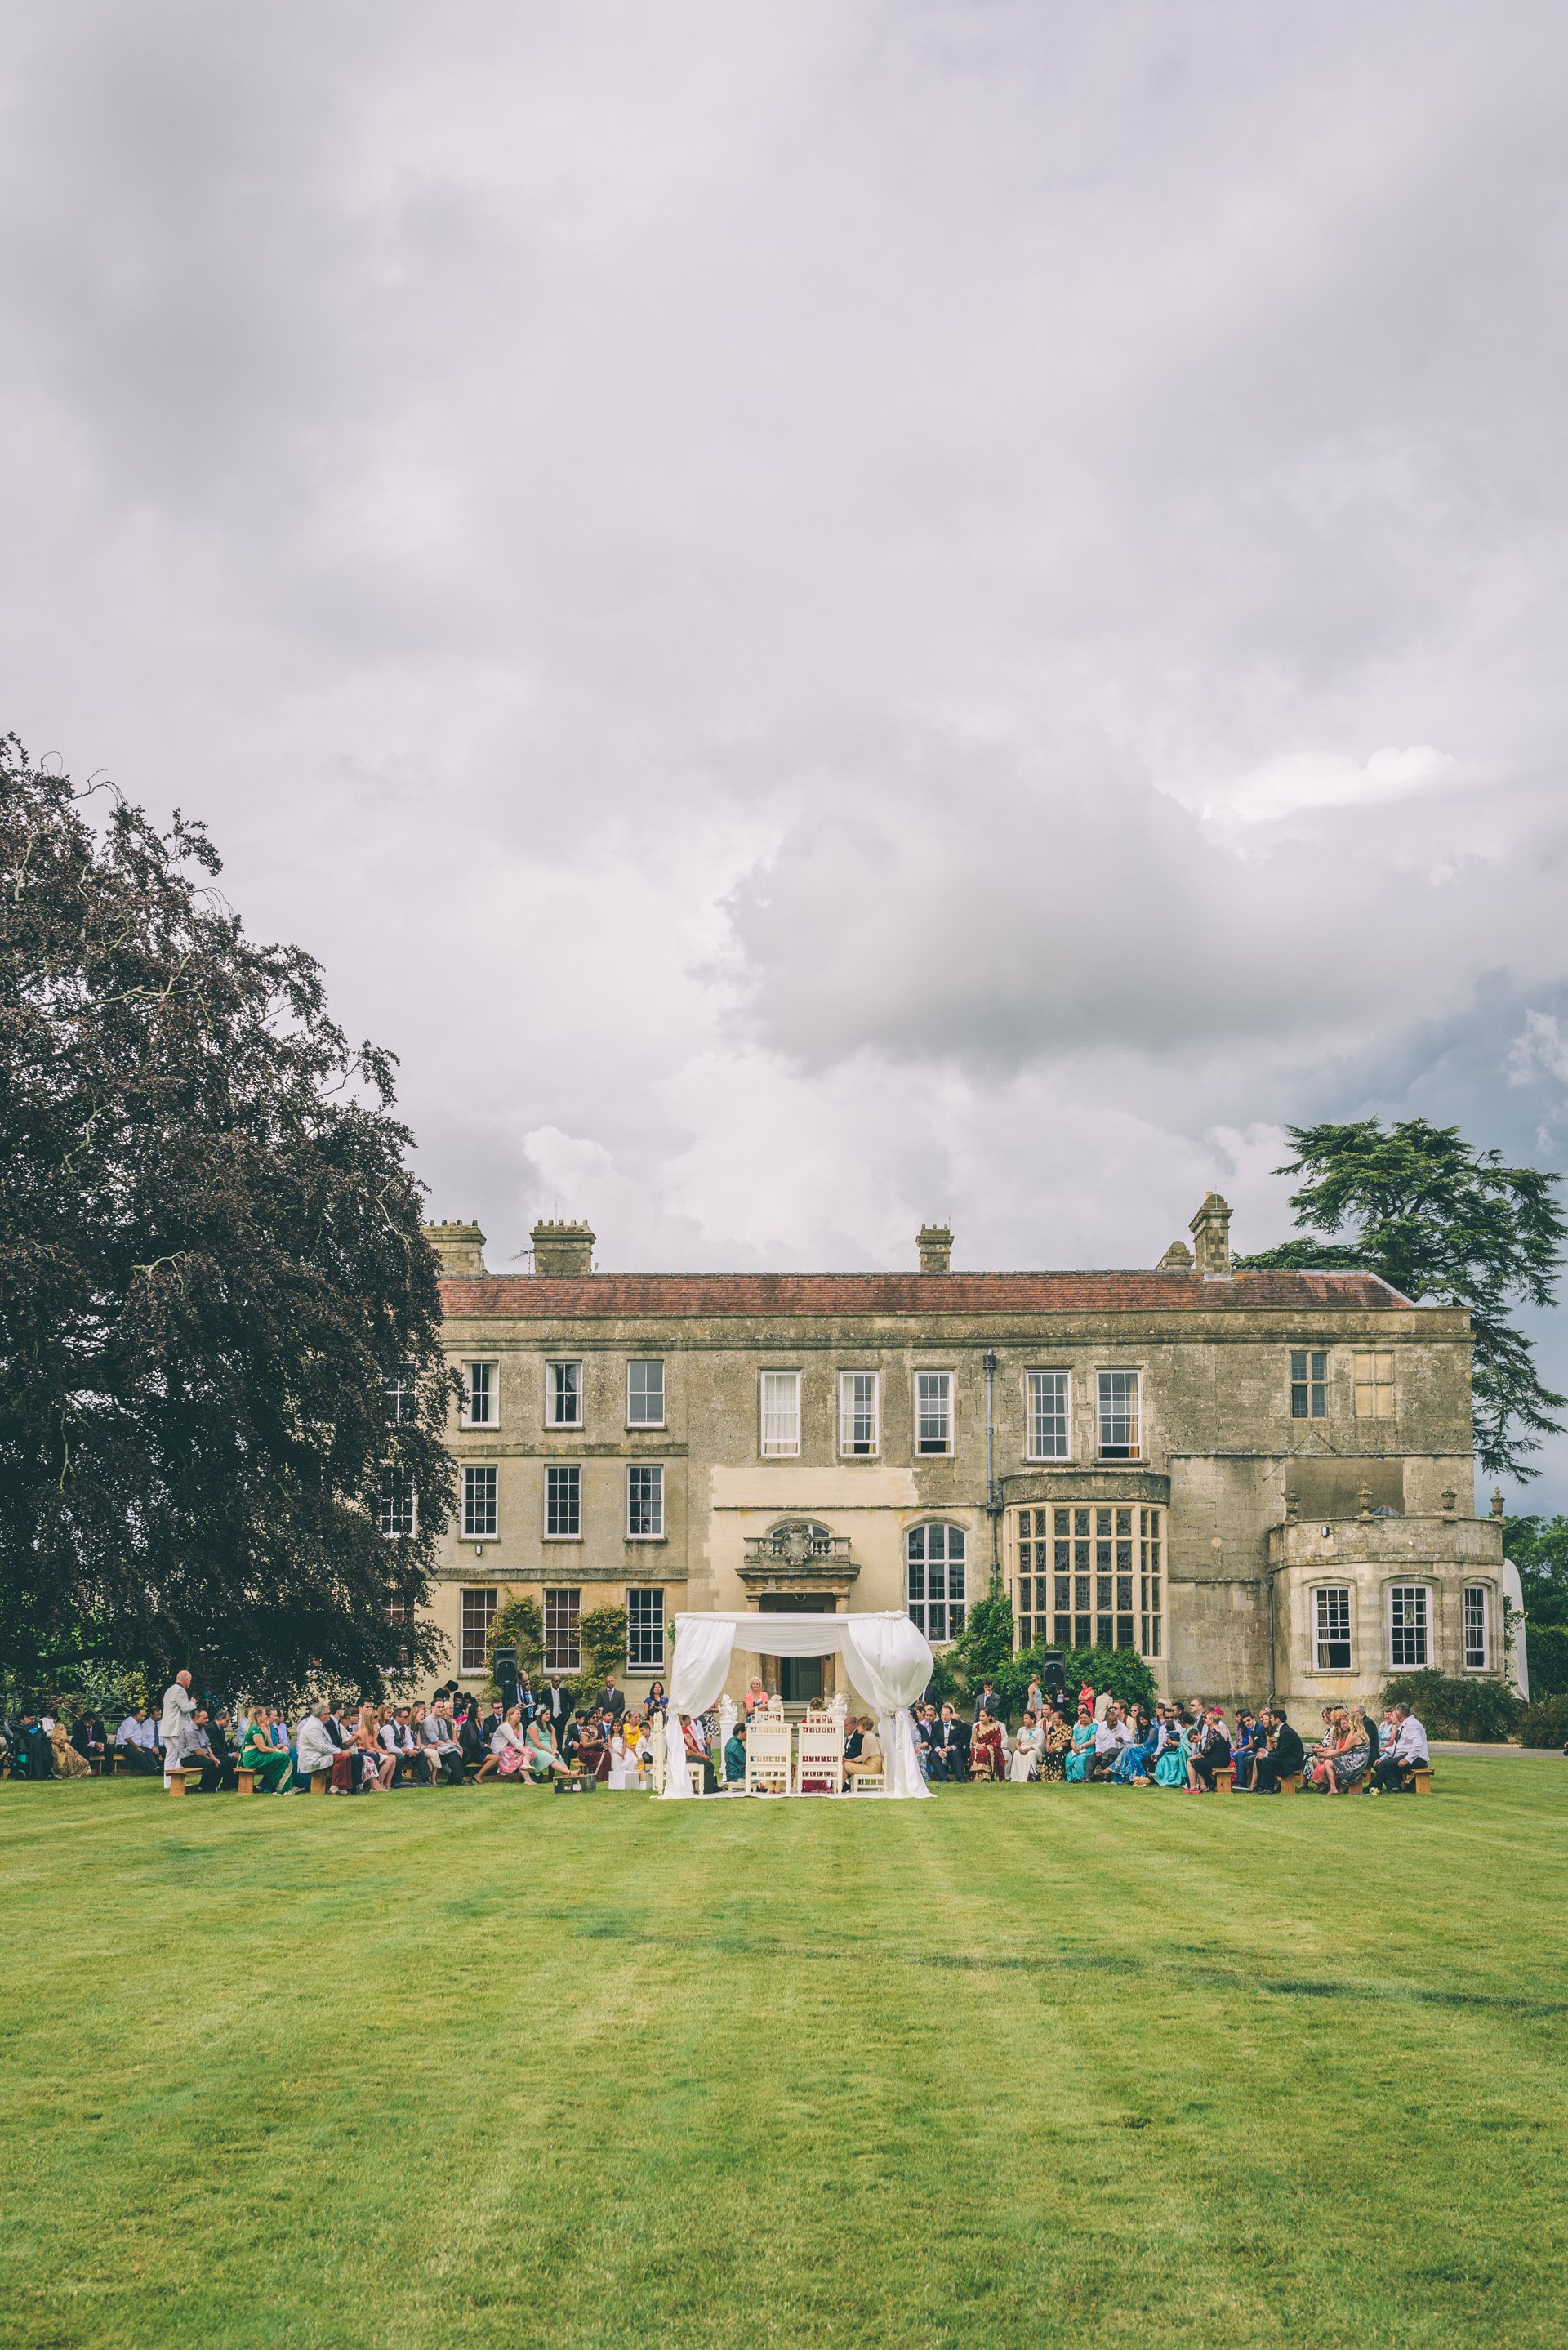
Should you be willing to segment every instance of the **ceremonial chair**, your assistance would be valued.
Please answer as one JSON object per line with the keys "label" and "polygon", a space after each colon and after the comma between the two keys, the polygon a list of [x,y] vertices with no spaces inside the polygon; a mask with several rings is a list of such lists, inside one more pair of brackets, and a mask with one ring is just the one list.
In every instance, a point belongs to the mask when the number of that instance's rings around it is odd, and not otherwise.
{"label": "ceremonial chair", "polygon": [[836,1794],[844,1792],[844,1732],[841,1721],[828,1710],[817,1704],[811,1707],[798,1727],[794,1787],[796,1794],[806,1794],[808,1786]]}
{"label": "ceremonial chair", "polygon": [[745,1786],[747,1794],[759,1791],[787,1795],[792,1792],[792,1729],[781,1708],[775,1712],[771,1705],[766,1713],[754,1712],[747,1736]]}

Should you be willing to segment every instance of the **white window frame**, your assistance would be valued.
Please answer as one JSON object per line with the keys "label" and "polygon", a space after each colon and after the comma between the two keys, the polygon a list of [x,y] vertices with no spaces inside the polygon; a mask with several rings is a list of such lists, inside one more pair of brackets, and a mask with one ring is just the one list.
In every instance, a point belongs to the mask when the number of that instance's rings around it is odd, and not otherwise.
{"label": "white window frame", "polygon": [[[1314,1671],[1324,1673],[1339,1673],[1355,1670],[1355,1586],[1342,1582],[1314,1586],[1310,1596],[1312,1614],[1311,1636]],[[1343,1644],[1349,1652],[1344,1666],[1326,1661],[1324,1651],[1334,1643],[1324,1628],[1324,1602],[1331,1597],[1344,1600],[1345,1631]]]}
{"label": "white window frame", "polygon": [[[1051,1461],[1070,1462],[1072,1459],[1072,1380],[1070,1371],[1040,1367],[1028,1370],[1025,1375],[1025,1415],[1026,1459],[1032,1461]],[[1062,1449],[1054,1452],[1036,1449],[1036,1432],[1040,1416],[1036,1408],[1037,1384],[1048,1379],[1060,1380],[1062,1398]]]}
{"label": "white window frame", "polygon": [[[628,1633],[626,1669],[628,1675],[649,1676],[662,1675],[666,1669],[665,1657],[667,1641],[666,1600],[663,1587],[629,1586],[627,1591]],[[636,1611],[632,1603],[639,1600],[645,1603],[644,1615],[657,1614],[658,1625],[657,1655],[649,1653],[639,1656],[634,1653],[633,1638]],[[645,1640],[645,1648],[651,1653],[653,1642]]]}
{"label": "white window frame", "polygon": [[418,1418],[418,1367],[413,1362],[400,1362],[390,1378],[382,1380],[383,1397],[388,1407],[387,1417],[390,1425],[411,1425]]}
{"label": "white window frame", "polygon": [[[1484,1582],[1469,1582],[1463,1586],[1461,1631],[1463,1645],[1463,1667],[1466,1671],[1486,1673],[1492,1669],[1492,1588]],[[1472,1656],[1471,1624],[1472,1602],[1478,1602],[1480,1623],[1480,1650],[1479,1661]]]}
{"label": "white window frame", "polygon": [[[912,1391],[914,1453],[916,1458],[953,1457],[956,1446],[956,1375],[951,1369],[917,1368],[913,1375]],[[924,1381],[940,1381],[945,1383],[945,1411],[946,1440],[940,1445],[927,1444],[922,1432],[926,1419],[922,1405],[921,1388]]]}
{"label": "white window frame", "polygon": [[[489,1631],[499,1610],[499,1588],[493,1585],[462,1588],[460,1596],[460,1674],[478,1675],[485,1669]],[[472,1602],[484,1603],[488,1599],[488,1607],[470,1607]]]}
{"label": "white window frame", "polygon": [[[500,1427],[499,1397],[499,1358],[493,1357],[465,1357],[462,1362],[462,1400],[460,1414],[460,1425],[463,1428],[491,1431]],[[472,1411],[473,1374],[478,1369],[487,1373],[487,1400],[490,1406],[490,1415],[483,1419],[474,1418]]]}
{"label": "white window frame", "polygon": [[[838,1447],[841,1457],[848,1459],[876,1459],[880,1451],[880,1415],[879,1374],[877,1370],[853,1369],[838,1372],[839,1436]],[[856,1382],[869,1382],[869,1442],[857,1441],[855,1435],[856,1421],[861,1411],[855,1396]]]}
{"label": "white window frame", "polygon": [[[547,1542],[580,1542],[582,1538],[582,1468],[579,1462],[546,1462],[544,1490],[544,1540]],[[575,1531],[552,1531],[550,1523],[552,1512],[552,1481],[558,1477],[575,1481]]]}
{"label": "white window frame", "polygon": [[[546,1674],[570,1675],[581,1671],[580,1618],[581,1615],[581,1587],[551,1586],[543,1592],[544,1647],[543,1671]],[[572,1602],[564,1611],[567,1619],[568,1636],[565,1644],[568,1652],[566,1659],[553,1659],[551,1651],[551,1604],[552,1600]]]}
{"label": "white window frame", "polygon": [[[968,1529],[950,1519],[929,1518],[906,1527],[902,1544],[905,1610],[923,1634],[937,1646],[947,1645],[962,1632],[971,1603],[968,1596]],[[933,1562],[929,1556],[931,1533],[940,1529],[942,1534],[943,1559]],[[929,1596],[933,1570],[940,1575],[942,1596],[935,1600]],[[962,1597],[951,1597],[951,1577],[956,1567],[963,1585]],[[922,1559],[918,1563],[911,1559],[911,1543],[918,1534],[921,1539]],[[936,1610],[940,1609],[942,1628],[935,1633],[928,1629]],[[955,1561],[951,1556],[952,1538],[957,1535],[963,1555]],[[921,1589],[918,1595],[911,1591],[911,1581],[918,1568]]]}
{"label": "white window frame", "polygon": [[[585,1364],[581,1358],[548,1358],[545,1363],[545,1410],[546,1427],[581,1429],[585,1423]],[[558,1399],[556,1374],[558,1370],[575,1370],[576,1375],[576,1417],[570,1419],[555,1416]]]}
{"label": "white window frame", "polygon": [[[627,1540],[639,1542],[663,1541],[665,1537],[664,1503],[664,1467],[662,1463],[635,1462],[627,1466]],[[639,1529],[636,1523],[639,1506],[646,1512],[650,1523]],[[639,1501],[635,1490],[639,1480],[649,1480],[648,1491]]]}
{"label": "white window frame", "polygon": [[[763,1458],[796,1458],[801,1451],[802,1403],[802,1372],[798,1369],[763,1369],[759,1376],[759,1448]],[[777,1408],[779,1399],[793,1393],[794,1440],[777,1432],[784,1424]],[[776,1433],[769,1438],[770,1419]],[[770,1411],[770,1395],[774,1399]]]}
{"label": "white window frame", "polygon": [[[498,1464],[488,1462],[462,1463],[462,1539],[471,1543],[499,1540],[499,1489]],[[482,1500],[483,1482],[489,1478],[488,1509],[489,1524],[486,1528],[479,1521],[485,1513]]]}
{"label": "white window frame", "polygon": [[[1096,1456],[1101,1461],[1140,1461],[1145,1457],[1141,1369],[1114,1366],[1097,1367],[1095,1376]],[[1108,1448],[1105,1438],[1107,1421],[1106,1381],[1118,1378],[1130,1380],[1132,1440],[1131,1445]]]}
{"label": "white window frame", "polygon": [[[1403,1581],[1387,1585],[1386,1603],[1386,1635],[1390,1672],[1399,1672],[1429,1669],[1432,1662],[1436,1626],[1433,1586],[1422,1581]],[[1423,1597],[1422,1627],[1423,1654],[1417,1659],[1396,1658],[1395,1610],[1397,1602],[1404,1599],[1407,1595],[1419,1592]]]}
{"label": "white window frame", "polygon": [[[628,1360],[627,1370],[626,1406],[628,1429],[663,1429],[666,1424],[667,1399],[667,1358],[656,1357],[635,1357]],[[656,1363],[659,1370],[659,1413],[657,1419],[633,1417],[632,1376],[634,1370],[649,1367]]]}

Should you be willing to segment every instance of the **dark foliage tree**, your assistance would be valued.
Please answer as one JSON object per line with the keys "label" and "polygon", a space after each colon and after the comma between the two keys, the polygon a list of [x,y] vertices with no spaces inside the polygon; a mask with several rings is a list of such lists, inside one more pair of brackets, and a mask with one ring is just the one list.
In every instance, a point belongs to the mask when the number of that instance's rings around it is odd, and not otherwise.
{"label": "dark foliage tree", "polygon": [[1504,1554],[1519,1569],[1526,1623],[1525,1644],[1532,1699],[1542,1699],[1568,1690],[1568,1516],[1524,1516],[1508,1518],[1504,1523]]}
{"label": "dark foliage tree", "polygon": [[292,1694],[316,1674],[374,1693],[389,1672],[430,1662],[434,1642],[412,1619],[452,1504],[452,1474],[442,1440],[452,1381],[442,1357],[435,1260],[421,1233],[421,1195],[406,1162],[411,1137],[392,1117],[392,1059],[367,1044],[353,1049],[327,1015],[319,967],[297,948],[254,945],[211,882],[220,864],[202,828],[177,816],[168,835],[106,789],[97,829],[68,779],[32,767],[14,737],[0,743],[0,1651],[12,1672],[62,1681],[78,1659],[144,1663],[155,1676],[187,1662],[214,1686]]}
{"label": "dark foliage tree", "polygon": [[1508,1319],[1511,1305],[1553,1304],[1567,1227],[1555,1201],[1558,1175],[1503,1165],[1499,1151],[1474,1149],[1456,1128],[1438,1128],[1419,1118],[1385,1125],[1375,1120],[1286,1128],[1297,1156],[1278,1172],[1307,1177],[1290,1201],[1303,1237],[1237,1261],[1240,1268],[1369,1269],[1415,1302],[1428,1298],[1469,1308],[1473,1325],[1477,1453],[1486,1473],[1533,1477],[1526,1457],[1562,1425],[1550,1415],[1568,1399],[1543,1387],[1537,1375],[1531,1343]]}

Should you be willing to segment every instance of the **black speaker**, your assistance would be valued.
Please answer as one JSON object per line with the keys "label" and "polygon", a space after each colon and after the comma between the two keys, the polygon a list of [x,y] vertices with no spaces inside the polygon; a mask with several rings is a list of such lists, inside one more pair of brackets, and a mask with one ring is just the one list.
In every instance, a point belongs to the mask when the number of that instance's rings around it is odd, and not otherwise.
{"label": "black speaker", "polygon": [[1064,1652],[1050,1650],[1044,1652],[1042,1659],[1042,1683],[1047,1698],[1054,1704],[1064,1701],[1066,1692]]}
{"label": "black speaker", "polygon": [[517,1653],[514,1646],[501,1645],[494,1649],[493,1659],[493,1675],[499,1690],[503,1711],[508,1711],[518,1703]]}

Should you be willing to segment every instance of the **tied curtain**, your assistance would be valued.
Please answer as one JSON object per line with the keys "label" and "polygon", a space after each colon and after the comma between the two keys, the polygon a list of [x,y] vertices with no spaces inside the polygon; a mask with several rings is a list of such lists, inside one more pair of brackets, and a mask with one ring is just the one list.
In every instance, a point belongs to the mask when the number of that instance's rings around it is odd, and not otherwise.
{"label": "tied curtain", "polygon": [[909,1710],[929,1681],[934,1659],[925,1638],[901,1612],[842,1616],[746,1613],[680,1613],[675,1619],[675,1655],[670,1687],[664,1797],[680,1799],[694,1793],[679,1718],[705,1712],[716,1703],[724,1688],[737,1639],[743,1651],[781,1657],[844,1656],[849,1683],[876,1714],[885,1761],[888,1795],[919,1799],[930,1795],[919,1766]]}

